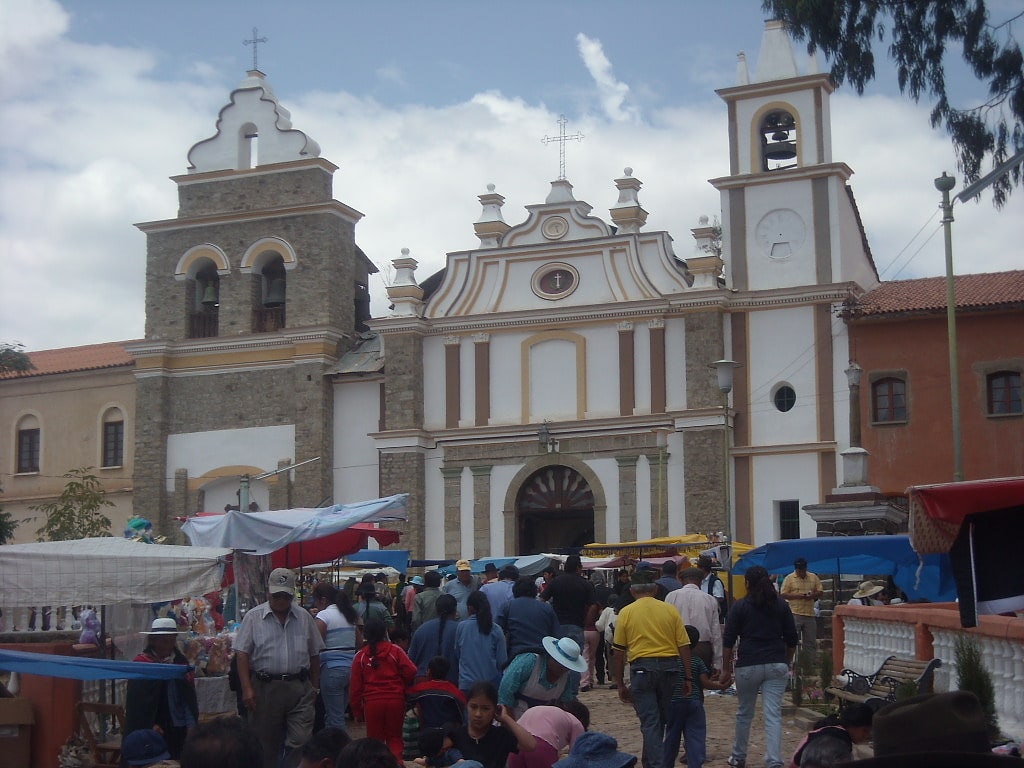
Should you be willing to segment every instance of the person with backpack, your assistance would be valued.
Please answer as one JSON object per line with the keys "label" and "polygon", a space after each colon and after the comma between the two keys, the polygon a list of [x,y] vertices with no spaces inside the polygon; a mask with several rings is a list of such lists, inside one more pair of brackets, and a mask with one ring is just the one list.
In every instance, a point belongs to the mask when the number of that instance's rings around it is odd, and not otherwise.
{"label": "person with backpack", "polygon": [[719,623],[724,625],[729,605],[726,590],[721,580],[714,571],[715,561],[709,555],[701,555],[698,559],[697,567],[705,574],[700,585],[701,590],[710,594],[718,601],[719,609]]}

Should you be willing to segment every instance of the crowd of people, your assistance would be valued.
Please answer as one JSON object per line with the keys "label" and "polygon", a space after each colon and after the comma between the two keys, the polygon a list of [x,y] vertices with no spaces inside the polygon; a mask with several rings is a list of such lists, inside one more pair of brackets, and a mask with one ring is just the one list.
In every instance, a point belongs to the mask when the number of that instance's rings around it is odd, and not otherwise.
{"label": "crowd of people", "polygon": [[[765,568],[753,567],[745,574],[746,596],[722,610],[727,596],[709,558],[679,572],[674,560],[666,560],[660,574],[642,570],[617,573],[614,585],[595,584],[583,573],[579,557],[569,556],[560,572],[551,568],[539,577],[521,576],[512,564],[474,576],[468,561],[458,560],[453,579],[433,570],[390,588],[381,574],[341,588],[323,582],[313,586],[309,608],[299,604],[295,572],[276,568],[268,578],[268,600],[246,613],[234,641],[240,716],[200,723],[191,681],[131,681],[126,702],[128,725],[122,754],[126,765],[165,765],[178,759],[182,768],[261,766],[265,768],[395,768],[413,760],[420,765],[471,768],[539,768],[589,766],[672,768],[678,759],[699,768],[707,761],[705,691],[735,691],[738,707],[728,766],[747,765],[750,728],[760,698],[765,734],[764,763],[770,768],[787,765],[825,768],[852,761],[853,745],[871,739],[874,712],[869,707],[847,707],[840,719],[819,723],[791,757],[782,755],[782,701],[798,644],[813,644],[813,630],[798,618],[821,592],[820,582],[801,560],[779,590]],[[578,695],[607,682],[635,712],[642,737],[641,757],[621,752],[612,736],[590,731],[590,714]],[[180,663],[174,620],[156,619],[140,661]],[[346,730],[349,720],[365,723],[366,738],[351,740]]]}

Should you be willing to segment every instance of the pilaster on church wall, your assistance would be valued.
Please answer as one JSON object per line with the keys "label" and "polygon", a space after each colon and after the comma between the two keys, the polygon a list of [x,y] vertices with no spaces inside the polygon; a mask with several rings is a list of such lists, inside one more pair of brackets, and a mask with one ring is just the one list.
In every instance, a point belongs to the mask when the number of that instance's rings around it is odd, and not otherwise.
{"label": "pilaster on church wall", "polygon": [[176,530],[179,526],[172,521],[173,514],[169,507],[166,456],[166,441],[168,433],[168,378],[161,376],[138,378],[136,388],[136,413],[140,415],[135,421],[135,467],[133,479],[134,493],[134,513],[150,520],[157,531],[164,532]]}

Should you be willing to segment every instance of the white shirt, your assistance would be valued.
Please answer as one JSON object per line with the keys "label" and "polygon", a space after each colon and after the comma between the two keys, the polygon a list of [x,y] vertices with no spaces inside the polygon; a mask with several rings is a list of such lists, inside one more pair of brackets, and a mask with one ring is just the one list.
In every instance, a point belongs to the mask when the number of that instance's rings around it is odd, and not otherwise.
{"label": "white shirt", "polygon": [[[720,576],[716,581],[713,589],[712,596],[719,599],[725,598],[725,590]],[[710,579],[714,572],[710,572],[705,576],[700,585],[700,589],[706,593],[708,593],[708,586]]]}
{"label": "white shirt", "polygon": [[250,667],[253,671],[268,674],[295,674],[309,669],[313,660],[318,658],[325,645],[313,618],[307,611],[293,603],[283,625],[267,604],[263,603],[246,613],[233,644],[234,650],[248,654],[250,658]]}
{"label": "white shirt", "polygon": [[697,629],[700,635],[699,640],[711,642],[713,649],[713,661],[715,668],[722,669],[722,635],[719,620],[719,608],[717,599],[694,584],[685,584],[682,588],[669,593],[665,598],[665,602],[675,607],[679,612],[685,624],[691,625]]}

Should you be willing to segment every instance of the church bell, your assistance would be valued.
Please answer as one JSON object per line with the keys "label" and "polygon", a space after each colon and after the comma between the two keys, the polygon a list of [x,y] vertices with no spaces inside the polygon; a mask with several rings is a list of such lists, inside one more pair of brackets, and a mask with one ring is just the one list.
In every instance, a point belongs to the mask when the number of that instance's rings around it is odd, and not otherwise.
{"label": "church bell", "polygon": [[285,304],[286,293],[286,282],[284,278],[276,278],[269,281],[268,290],[263,302],[265,307],[270,308],[281,306]]}
{"label": "church bell", "polygon": [[779,161],[792,159],[796,157],[796,142],[788,139],[789,133],[783,130],[775,132],[772,136],[772,143],[767,144],[765,148],[765,157],[770,160],[774,160]]}
{"label": "church bell", "polygon": [[202,296],[201,303],[204,307],[213,308],[219,304],[219,301],[216,288],[212,282],[207,283]]}

